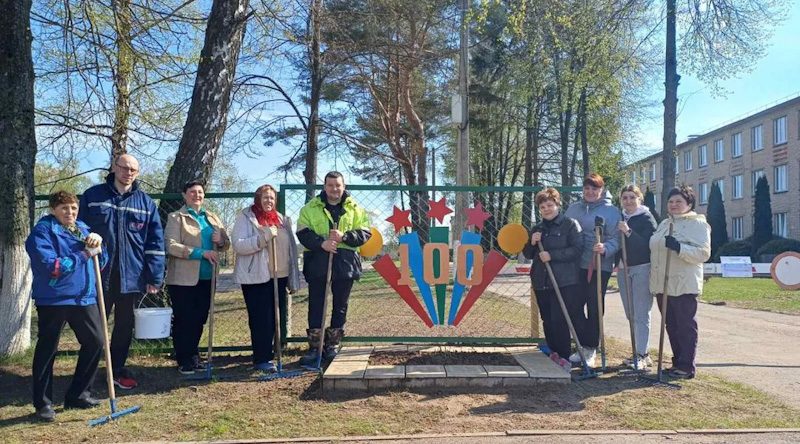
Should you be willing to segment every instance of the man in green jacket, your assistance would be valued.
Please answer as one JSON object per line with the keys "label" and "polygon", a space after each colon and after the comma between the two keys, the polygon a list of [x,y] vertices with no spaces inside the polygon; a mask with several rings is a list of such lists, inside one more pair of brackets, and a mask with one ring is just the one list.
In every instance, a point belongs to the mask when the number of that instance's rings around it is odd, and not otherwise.
{"label": "man in green jacket", "polygon": [[325,329],[323,358],[328,361],[335,357],[338,345],[343,337],[349,297],[354,281],[359,279],[362,273],[359,249],[371,236],[367,212],[346,192],[343,175],[335,170],[326,174],[324,181],[324,190],[301,209],[298,221],[297,237],[305,249],[303,253],[303,273],[309,289],[308,327],[307,332],[310,350],[299,362],[305,366],[317,366],[319,344],[323,339],[322,325],[324,300],[327,281],[327,267],[329,255],[333,255],[331,282],[333,305],[330,327]]}

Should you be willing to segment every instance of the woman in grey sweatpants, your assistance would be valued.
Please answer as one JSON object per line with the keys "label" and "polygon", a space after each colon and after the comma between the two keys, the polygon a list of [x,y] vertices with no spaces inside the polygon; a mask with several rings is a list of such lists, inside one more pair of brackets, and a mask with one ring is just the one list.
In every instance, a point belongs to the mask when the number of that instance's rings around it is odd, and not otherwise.
{"label": "woman in grey sweatpants", "polygon": [[[623,265],[620,261],[620,273],[618,273],[618,283],[626,316],[631,322],[631,308],[628,302],[628,294],[630,290],[634,316],[634,330],[638,359],[638,369],[643,369],[653,364],[648,354],[649,344],[650,320],[653,297],[649,291],[650,257],[649,241],[657,226],[655,219],[647,207],[642,204],[643,198],[641,190],[635,185],[628,185],[620,191],[620,201],[623,209],[622,214],[623,218],[618,225],[620,236],[625,236],[627,257],[627,273],[631,282],[631,289],[622,272]],[[633,368],[634,359],[626,359],[625,363]],[[622,259],[621,252],[617,256]]]}

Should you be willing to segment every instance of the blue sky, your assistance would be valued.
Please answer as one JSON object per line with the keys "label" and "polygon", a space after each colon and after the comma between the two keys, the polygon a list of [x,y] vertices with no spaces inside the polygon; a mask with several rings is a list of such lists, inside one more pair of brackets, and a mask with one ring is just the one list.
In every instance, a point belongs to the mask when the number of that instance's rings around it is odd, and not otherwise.
{"label": "blue sky", "polygon": [[[736,77],[719,83],[728,92],[722,97],[713,97],[708,87],[691,76],[682,72],[679,59],[678,71],[682,78],[679,88],[679,112],[677,126],[677,143],[685,142],[690,134],[702,134],[736,120],[768,106],[795,96],[800,95],[800,25],[800,1],[795,1],[790,5],[789,16],[775,29],[766,49],[766,55],[751,72],[742,73]],[[660,117],[642,128],[643,132],[640,142],[642,157],[661,149],[663,132],[662,118]],[[658,89],[653,95],[654,100],[662,101],[664,93],[663,89]],[[664,109],[659,107],[659,114]]]}

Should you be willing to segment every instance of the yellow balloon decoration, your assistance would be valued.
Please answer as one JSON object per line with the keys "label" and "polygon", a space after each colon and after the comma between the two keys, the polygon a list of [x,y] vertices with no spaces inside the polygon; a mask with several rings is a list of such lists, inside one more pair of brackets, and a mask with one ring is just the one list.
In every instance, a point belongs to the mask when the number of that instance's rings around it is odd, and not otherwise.
{"label": "yellow balloon decoration", "polygon": [[499,232],[497,240],[500,248],[505,252],[509,254],[516,254],[522,251],[529,238],[528,232],[522,224],[507,224]]}
{"label": "yellow balloon decoration", "polygon": [[366,257],[372,257],[376,256],[381,252],[383,245],[383,239],[381,233],[374,227],[370,227],[371,235],[370,239],[366,243],[360,247],[360,252],[361,256]]}

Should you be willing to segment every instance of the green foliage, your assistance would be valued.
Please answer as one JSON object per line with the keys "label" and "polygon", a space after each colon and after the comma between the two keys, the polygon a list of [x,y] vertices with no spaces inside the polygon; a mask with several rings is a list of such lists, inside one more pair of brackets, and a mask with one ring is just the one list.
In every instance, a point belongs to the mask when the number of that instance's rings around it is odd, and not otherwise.
{"label": "green foliage", "polygon": [[36,194],[49,194],[55,191],[64,190],[76,194],[80,194],[87,188],[92,185],[92,180],[85,174],[79,174],[77,161],[72,161],[58,165],[42,162],[36,162],[34,169],[34,188]]}
{"label": "green foliage", "polygon": [[800,240],[785,238],[772,240],[762,245],[757,251],[756,256],[759,256],[767,254],[780,254],[784,252],[800,252]]}
{"label": "green foliage", "polygon": [[754,218],[754,226],[751,255],[755,261],[758,258],[756,249],[765,244],[772,239],[773,234],[772,227],[772,219],[771,200],[768,182],[766,176],[761,176],[756,183]]}
{"label": "green foliage", "polygon": [[708,203],[707,214],[707,219],[708,223],[711,228],[711,255],[713,257],[718,249],[728,243],[728,239],[726,217],[724,205],[722,198],[721,192],[717,183],[713,183],[711,189]]}

